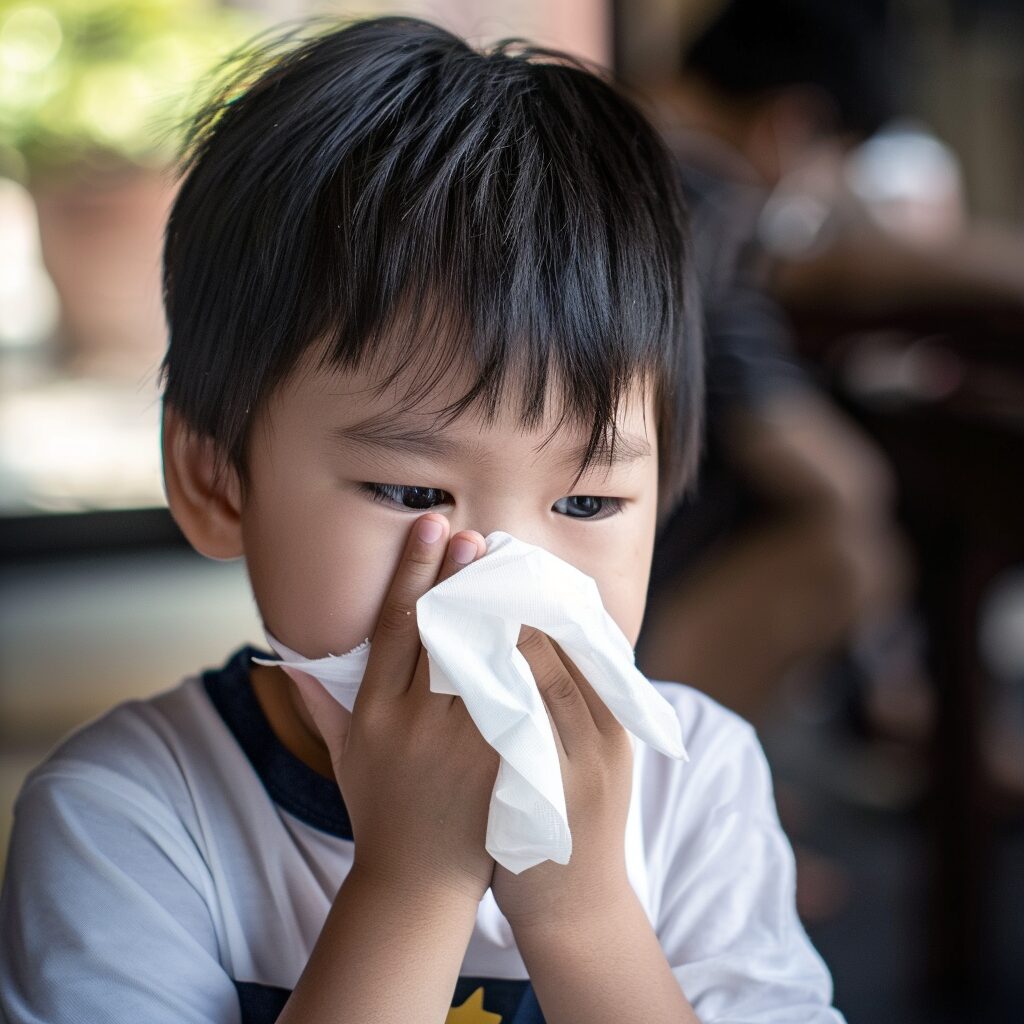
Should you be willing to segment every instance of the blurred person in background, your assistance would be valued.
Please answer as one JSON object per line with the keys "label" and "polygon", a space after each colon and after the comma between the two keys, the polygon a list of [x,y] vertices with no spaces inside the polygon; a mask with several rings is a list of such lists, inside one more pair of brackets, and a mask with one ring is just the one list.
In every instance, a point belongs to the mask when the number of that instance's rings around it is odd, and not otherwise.
{"label": "blurred person in background", "polygon": [[[1024,246],[1012,232],[967,221],[957,157],[921,125],[896,119],[886,70],[883,2],[797,0],[731,0],[682,49],[680,68],[673,80],[651,90],[687,192],[706,309],[709,413],[707,443],[699,492],[680,506],[659,537],[638,659],[647,673],[691,681],[755,722],[764,721],[786,679],[845,678],[873,735],[917,743],[928,739],[934,715],[932,688],[922,661],[920,628],[910,604],[914,576],[909,551],[894,522],[895,481],[883,453],[817,384],[813,370],[797,360],[789,311],[818,311],[864,324],[908,312],[978,309],[1024,313]],[[826,916],[827,891],[841,882],[827,865],[803,851],[802,907],[807,917]]]}
{"label": "blurred person in background", "polygon": [[[883,88],[874,73],[875,37],[868,19],[845,6],[759,0],[730,4],[686,53],[681,76],[659,95],[666,134],[678,159],[688,198],[705,306],[709,411],[706,451],[698,494],[682,503],[659,537],[638,658],[645,671],[688,680],[755,722],[764,721],[784,680],[798,672],[813,672],[842,649],[845,663],[862,676],[884,726],[905,735],[921,735],[930,717],[929,693],[903,612],[911,581],[910,558],[893,522],[894,480],[882,454],[818,387],[793,355],[789,323],[770,286],[779,247],[813,247],[828,215],[821,198],[779,210],[777,188],[798,172],[815,180],[834,172],[846,147],[880,127],[887,113]],[[800,907],[806,919],[826,916],[843,880],[832,866],[800,849]]]}
{"label": "blurred person in background", "polygon": [[742,0],[729,6],[686,53],[683,73],[662,101],[667,130],[690,200],[708,327],[709,435],[700,493],[682,506],[663,534],[641,653],[650,668],[672,666],[754,720],[762,717],[781,678],[796,665],[833,652],[860,631],[880,631],[896,615],[908,591],[908,556],[892,522],[893,480],[883,457],[855,425],[824,395],[794,355],[788,318],[770,289],[777,256],[770,230],[792,249],[814,229],[814,205],[779,212],[777,187],[794,172],[816,177],[854,140],[865,137],[885,121],[885,99],[872,69],[875,38],[867,22],[842,5]]}

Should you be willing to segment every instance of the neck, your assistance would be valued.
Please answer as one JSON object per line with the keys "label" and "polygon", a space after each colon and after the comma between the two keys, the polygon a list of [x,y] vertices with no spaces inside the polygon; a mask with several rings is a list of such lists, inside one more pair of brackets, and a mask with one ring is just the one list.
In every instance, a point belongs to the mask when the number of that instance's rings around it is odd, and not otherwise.
{"label": "neck", "polygon": [[330,779],[335,779],[330,753],[292,681],[285,672],[271,666],[251,665],[250,677],[255,695],[275,735],[286,749],[313,770]]}

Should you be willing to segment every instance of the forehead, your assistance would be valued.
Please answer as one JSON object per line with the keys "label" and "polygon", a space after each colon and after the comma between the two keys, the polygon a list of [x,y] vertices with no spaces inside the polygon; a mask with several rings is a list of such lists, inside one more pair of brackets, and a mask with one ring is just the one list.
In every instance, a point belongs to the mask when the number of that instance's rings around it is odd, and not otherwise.
{"label": "forehead", "polygon": [[407,459],[472,466],[481,471],[506,472],[513,467],[542,467],[577,478],[580,473],[630,472],[657,461],[656,420],[650,381],[637,379],[622,393],[613,434],[606,426],[595,450],[590,451],[593,416],[574,419],[562,382],[555,373],[548,374],[540,416],[524,422],[524,403],[537,396],[538,383],[515,371],[506,373],[495,409],[489,411],[481,398],[468,403],[459,414],[450,407],[465,396],[478,377],[478,367],[468,360],[441,358],[426,346],[417,346],[391,380],[387,379],[398,363],[384,364],[384,369],[346,369],[330,363],[323,352],[307,352],[266,410],[272,416],[263,425],[274,434],[282,427],[302,443],[369,458],[376,462],[405,464]]}
{"label": "forehead", "polygon": [[[315,418],[352,430],[388,423],[429,427],[450,436],[477,436],[487,433],[524,435],[549,445],[572,445],[588,437],[594,421],[574,416],[565,384],[553,366],[549,368],[543,394],[542,413],[527,422],[523,411],[529,402],[540,399],[538,382],[511,365],[502,380],[499,400],[491,411],[482,396],[465,404],[464,411],[456,415],[453,406],[466,396],[479,377],[479,370],[468,354],[444,352],[422,343],[395,359],[350,369],[324,362],[323,351],[307,350],[286,385],[289,397]],[[652,380],[638,376],[623,393],[615,420],[616,430],[649,441],[653,450],[656,424]]]}

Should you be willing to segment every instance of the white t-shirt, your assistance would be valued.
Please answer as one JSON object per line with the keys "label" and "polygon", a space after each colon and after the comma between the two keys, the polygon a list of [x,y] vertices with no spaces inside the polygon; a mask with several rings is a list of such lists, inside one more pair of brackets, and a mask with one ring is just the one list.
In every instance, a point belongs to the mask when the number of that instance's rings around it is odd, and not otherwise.
{"label": "white t-shirt", "polygon": [[[351,827],[338,787],[294,757],[275,737],[250,687],[249,658],[266,652],[243,646],[224,663],[147,700],[125,702],[72,734],[28,776],[18,798],[0,909],[0,1011],[9,1024],[256,1024],[275,1020],[304,968],[354,853]],[[673,971],[703,1024],[843,1024],[843,1016],[831,1006],[832,979],[796,916],[794,855],[777,819],[768,764],[751,725],[701,693],[680,683],[653,682],[678,712],[690,762],[677,761],[636,743],[633,806],[646,878],[642,901]],[[506,1024],[537,1024],[544,1020],[510,930],[487,891],[466,953],[451,1006],[482,1007]]]}

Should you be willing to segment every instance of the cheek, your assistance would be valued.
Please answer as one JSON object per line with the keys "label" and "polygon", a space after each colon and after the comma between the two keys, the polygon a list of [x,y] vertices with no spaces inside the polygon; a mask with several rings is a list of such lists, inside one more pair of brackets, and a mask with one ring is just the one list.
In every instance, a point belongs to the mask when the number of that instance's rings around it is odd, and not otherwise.
{"label": "cheek", "polygon": [[649,562],[641,573],[639,561],[633,560],[620,566],[620,570],[613,575],[606,569],[595,577],[606,610],[622,631],[633,648],[637,644],[644,613]]}
{"label": "cheek", "polygon": [[636,645],[643,619],[653,546],[654,528],[653,516],[645,516],[636,521],[631,528],[622,530],[615,543],[610,544],[596,554],[588,552],[586,557],[574,560],[575,565],[595,579],[605,609],[623,632],[632,647]]}
{"label": "cheek", "polygon": [[246,562],[255,600],[265,626],[281,641],[309,658],[344,653],[371,634],[405,542],[404,533],[385,517],[368,514],[364,498],[330,489],[302,496],[293,489],[288,493],[255,493],[244,511],[242,523]]}

